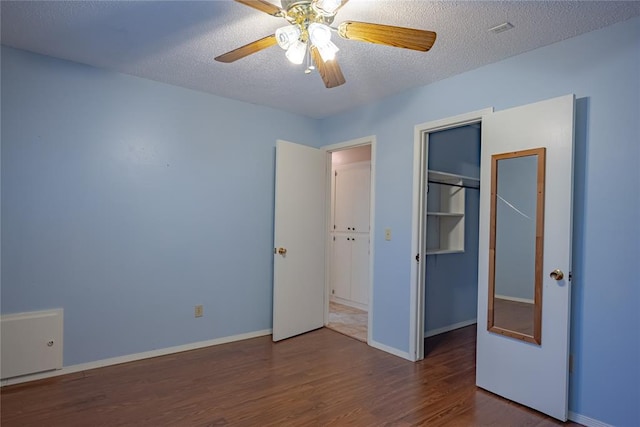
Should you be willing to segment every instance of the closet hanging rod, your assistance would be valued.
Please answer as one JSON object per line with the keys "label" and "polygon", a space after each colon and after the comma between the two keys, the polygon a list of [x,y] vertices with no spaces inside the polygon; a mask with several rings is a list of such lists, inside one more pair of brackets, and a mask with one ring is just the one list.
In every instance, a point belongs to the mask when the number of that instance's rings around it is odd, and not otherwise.
{"label": "closet hanging rod", "polygon": [[426,181],[429,183],[451,186],[461,188],[466,188],[479,190],[481,186],[473,186],[457,184],[442,182],[430,180]]}

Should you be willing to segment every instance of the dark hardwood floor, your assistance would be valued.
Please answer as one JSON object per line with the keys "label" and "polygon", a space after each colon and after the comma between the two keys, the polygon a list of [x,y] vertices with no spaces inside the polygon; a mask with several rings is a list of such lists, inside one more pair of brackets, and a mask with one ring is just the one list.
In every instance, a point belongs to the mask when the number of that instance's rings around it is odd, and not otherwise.
{"label": "dark hardwood floor", "polygon": [[563,424],[541,414],[491,394],[475,387],[475,325],[428,339],[426,345],[428,355],[424,361],[412,363],[369,347],[364,343],[327,329],[322,329],[274,344],[269,336],[37,381],[1,388],[1,426],[117,426],[121,425],[150,426],[314,426],[318,425],[395,426],[427,425],[432,426],[550,426]]}

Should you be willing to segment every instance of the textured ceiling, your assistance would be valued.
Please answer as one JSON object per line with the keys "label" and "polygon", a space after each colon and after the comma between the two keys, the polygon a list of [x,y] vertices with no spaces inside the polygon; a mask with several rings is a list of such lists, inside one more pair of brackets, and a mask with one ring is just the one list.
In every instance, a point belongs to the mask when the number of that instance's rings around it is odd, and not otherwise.
{"label": "textured ceiling", "polygon": [[[1,1],[1,44],[261,105],[265,105],[317,118],[332,115],[410,88],[424,85],[527,51],[640,15],[640,2],[592,1],[431,1],[351,0],[338,14],[334,25],[348,19],[433,30],[439,35],[431,52],[425,53],[334,38],[340,50],[337,56],[348,83],[336,88],[326,89],[317,73],[305,75],[303,66],[294,66],[287,61],[282,50],[275,46],[231,64],[217,63],[213,57],[272,33],[287,22],[230,0],[212,1]],[[488,32],[488,28],[508,21],[516,27],[498,35]]]}

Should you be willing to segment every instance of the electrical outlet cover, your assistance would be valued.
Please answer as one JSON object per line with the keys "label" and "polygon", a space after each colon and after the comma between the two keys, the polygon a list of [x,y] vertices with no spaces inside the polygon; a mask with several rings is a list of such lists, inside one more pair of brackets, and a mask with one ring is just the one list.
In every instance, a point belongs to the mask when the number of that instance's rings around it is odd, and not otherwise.
{"label": "electrical outlet cover", "polygon": [[196,305],[194,311],[194,316],[197,317],[202,317],[203,315],[203,306],[201,305]]}

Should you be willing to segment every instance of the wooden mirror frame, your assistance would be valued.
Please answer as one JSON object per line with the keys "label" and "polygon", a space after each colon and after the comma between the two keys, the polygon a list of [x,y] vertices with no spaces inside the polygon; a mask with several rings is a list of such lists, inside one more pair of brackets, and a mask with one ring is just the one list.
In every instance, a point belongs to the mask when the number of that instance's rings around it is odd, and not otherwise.
{"label": "wooden mirror frame", "polygon": [[[546,161],[546,151],[544,147],[535,149],[492,155],[491,162],[491,188],[489,264],[489,290],[487,327],[488,331],[536,344],[541,345],[542,295],[544,224],[545,165]],[[494,321],[495,272],[496,250],[496,228],[498,169],[498,161],[527,156],[537,156],[537,189],[536,212],[535,247],[534,307],[533,320],[533,336],[520,332],[510,330],[503,327],[495,326]]]}

